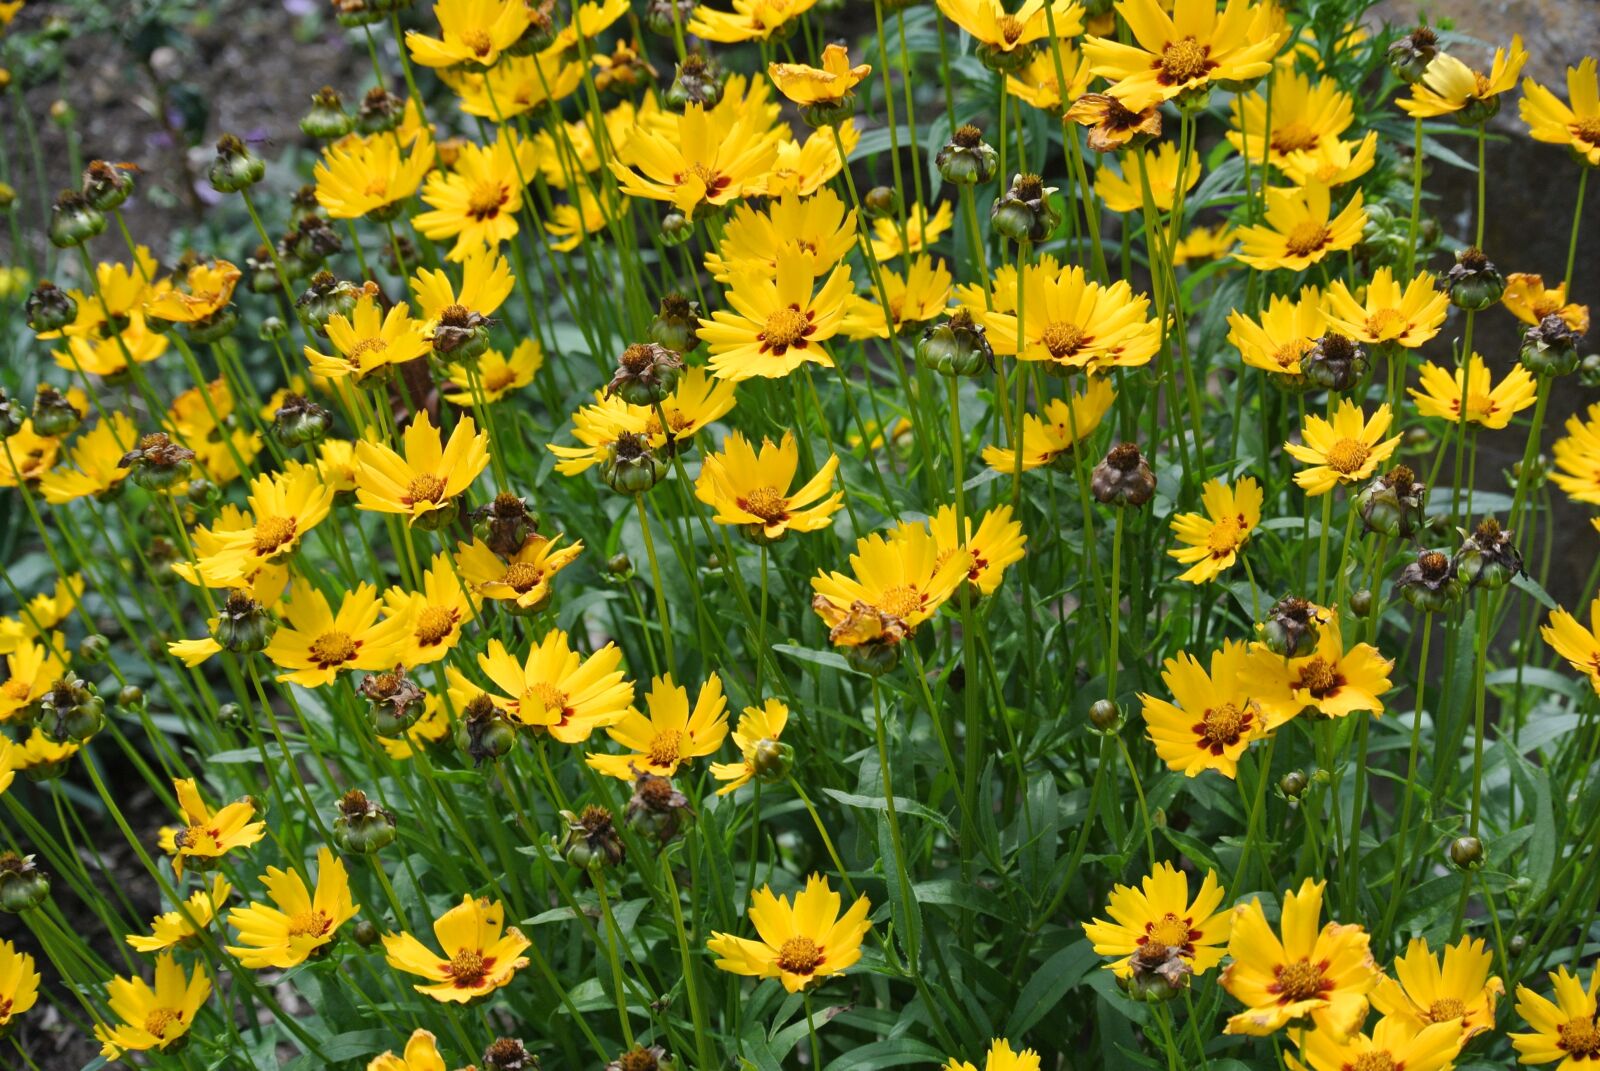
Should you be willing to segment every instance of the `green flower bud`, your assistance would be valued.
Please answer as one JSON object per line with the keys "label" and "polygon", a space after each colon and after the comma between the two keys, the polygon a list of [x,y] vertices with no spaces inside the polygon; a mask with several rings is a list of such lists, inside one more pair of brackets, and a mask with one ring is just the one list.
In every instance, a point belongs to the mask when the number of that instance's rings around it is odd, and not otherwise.
{"label": "green flower bud", "polygon": [[998,155],[995,149],[983,141],[980,128],[970,123],[956,129],[949,140],[937,151],[935,163],[944,180],[956,185],[971,185],[992,180],[997,167]]}
{"label": "green flower bud", "polygon": [[1263,643],[1274,653],[1286,658],[1304,657],[1315,649],[1320,633],[1320,622],[1315,607],[1305,600],[1294,596],[1286,596],[1274,604],[1261,628]]}
{"label": "green flower bud", "polygon": [[41,435],[57,437],[66,435],[78,426],[84,415],[74,407],[67,397],[48,384],[40,383],[37,387],[31,415],[35,431]]}
{"label": "green flower bud", "polygon": [[129,713],[139,713],[147,708],[147,700],[143,689],[136,685],[129,684],[122,687],[118,692],[116,699],[117,707]]}
{"label": "green flower bud", "polygon": [[389,132],[398,128],[403,120],[405,112],[405,101],[380,86],[375,86],[364,96],[356,118],[356,127],[362,134],[369,135]]}
{"label": "green flower bud", "polygon": [[673,37],[685,28],[697,5],[697,0],[647,0],[644,18],[645,26],[654,33],[664,37]]}
{"label": "green flower bud", "polygon": [[1312,348],[1301,360],[1302,372],[1308,381],[1315,386],[1329,391],[1342,392],[1350,390],[1359,384],[1368,367],[1366,352],[1350,338],[1331,332],[1318,339]]}
{"label": "green flower bud", "polygon": [[1443,284],[1453,305],[1468,311],[1480,311],[1493,305],[1501,299],[1505,289],[1505,279],[1479,248],[1469,247],[1456,254],[1456,263],[1446,274]]}
{"label": "green flower bud", "polygon": [[694,223],[678,209],[674,208],[663,216],[659,230],[659,235],[664,245],[671,247],[679,245],[688,240],[694,234]]}
{"label": "green flower bud", "polygon": [[1409,467],[1401,465],[1368,482],[1356,495],[1355,504],[1366,528],[1370,531],[1394,537],[1409,538],[1421,529],[1424,520],[1427,491],[1425,485],[1415,479],[1415,474]]}
{"label": "green flower bud", "polygon": [[327,337],[326,323],[336,315],[350,316],[362,292],[361,288],[349,282],[340,280],[327,271],[319,271],[311,278],[309,288],[297,299],[296,304],[320,335]]}
{"label": "green flower bud", "polygon": [[1088,712],[1088,717],[1092,730],[1101,735],[1113,735],[1120,731],[1124,722],[1124,718],[1120,706],[1110,699],[1102,698],[1091,705]]}
{"label": "green flower bud", "polygon": [[359,790],[353,789],[346,793],[339,802],[333,832],[335,844],[341,851],[353,854],[372,855],[396,840],[397,832],[394,815]]}
{"label": "green flower bud", "polygon": [[499,709],[484,696],[469,704],[456,728],[455,739],[456,745],[473,760],[474,766],[481,766],[484,762],[497,760],[510,752],[516,743],[516,729]]}
{"label": "green flower bud", "polygon": [[393,670],[364,676],[357,690],[369,702],[369,714],[376,735],[386,737],[399,737],[418,721],[424,712],[426,704],[426,695],[407,675],[404,667],[397,665]]}
{"label": "green flower bud", "polygon": [[107,223],[101,211],[95,208],[79,193],[68,191],[60,194],[54,203],[48,233],[50,241],[59,248],[75,248],[104,232]]}
{"label": "green flower bud", "polygon": [[1057,191],[1053,188],[1044,186],[1038,175],[1018,174],[1011,186],[995,203],[991,211],[991,220],[997,232],[1017,242],[1039,243],[1047,239],[1061,222],[1062,217],[1050,202],[1050,195]]}
{"label": "green flower bud", "polygon": [[61,330],[75,321],[78,311],[77,302],[69,293],[58,288],[49,281],[41,281],[26,301],[25,311],[29,328],[39,334]]}
{"label": "green flower bud", "polygon": [[617,368],[606,388],[606,396],[619,395],[630,405],[652,407],[672,394],[683,374],[685,366],[679,354],[657,343],[630,344],[621,355]]}
{"label": "green flower bud", "polygon": [[752,752],[751,765],[757,779],[765,783],[775,783],[786,778],[792,766],[794,751],[792,746],[782,741],[763,739],[756,742]]}
{"label": "green flower bud", "polygon": [[945,322],[926,327],[915,348],[916,359],[923,366],[946,376],[976,376],[994,369],[993,350],[988,340],[985,327],[975,322],[967,308],[958,308]]}
{"label": "green flower bud", "polygon": [[1505,586],[1523,570],[1522,557],[1511,540],[1511,533],[1502,529],[1497,520],[1490,516],[1480,522],[1471,535],[1465,537],[1453,560],[1453,565],[1463,582],[1469,587],[1495,590]]}
{"label": "green flower bud", "polygon": [[326,408],[298,394],[290,394],[274,413],[272,427],[274,435],[284,445],[292,447],[314,444],[324,438],[331,425],[331,415]]}
{"label": "green flower bud", "polygon": [[308,136],[319,140],[330,141],[348,135],[354,128],[356,120],[345,111],[341,97],[332,87],[324,87],[313,95],[311,109],[299,121],[300,129]]}
{"label": "green flower bud", "polygon": [[37,721],[45,736],[56,744],[85,743],[105,725],[104,700],[96,694],[92,685],[73,675],[68,676],[56,681],[39,701]]}
{"label": "green flower bud", "polygon": [[1518,358],[1523,367],[1536,375],[1560,376],[1569,374],[1579,367],[1579,357],[1576,347],[1577,336],[1559,314],[1552,313],[1541,319],[1539,323],[1527,329]]}
{"label": "green flower bud", "polygon": [[276,615],[253,598],[245,590],[232,590],[219,611],[213,637],[223,648],[236,653],[247,653],[263,650],[269,645],[279,626]]}
{"label": "green flower bud", "polygon": [[134,186],[133,174],[137,170],[133,164],[113,163],[102,160],[90,161],[84,173],[81,190],[82,196],[89,206],[101,212],[109,212],[121,206],[133,192]]}
{"label": "green flower bud", "polygon": [[608,457],[601,463],[601,476],[605,483],[618,493],[632,495],[641,494],[649,490],[666,475],[668,465],[649,444],[645,436],[634,433],[623,433],[611,446]]}
{"label": "green flower bud", "polygon": [[698,104],[707,109],[714,107],[721,101],[724,90],[724,78],[718,63],[699,52],[690,52],[676,68],[674,79],[665,96],[665,102],[670,109],[681,110],[691,104]]}
{"label": "green flower bud", "polygon": [[1473,871],[1481,868],[1486,860],[1483,843],[1476,837],[1470,836],[1462,836],[1451,841],[1447,852],[1450,863],[1461,870]]}
{"label": "green flower bud", "polygon": [[642,836],[650,837],[664,844],[676,837],[686,815],[692,815],[687,799],[673,784],[669,778],[635,770],[636,778],[634,791],[625,808],[624,817],[629,828]]}
{"label": "green flower bud", "polygon": [[246,189],[260,181],[265,175],[265,163],[247,147],[242,140],[231,134],[225,134],[218,140],[216,147],[216,155],[208,171],[208,178],[213,188],[222,193],[238,192]]}
{"label": "green flower bud", "polygon": [[77,660],[87,665],[97,665],[104,661],[110,650],[110,640],[102,634],[93,633],[84,637],[79,643],[77,650]]}
{"label": "green flower bud", "polygon": [[13,852],[0,853],[0,911],[16,914],[38,907],[49,896],[50,882],[46,874],[34,865],[34,856],[20,856]]}
{"label": "green flower bud", "polygon": [[567,828],[559,846],[564,858],[572,865],[580,869],[601,868],[621,864],[625,855],[625,849],[615,829],[611,812],[603,807],[590,804],[580,815],[569,811],[560,811]]}
{"label": "green flower bud", "polygon": [[1388,48],[1386,58],[1391,71],[1402,81],[1408,84],[1414,84],[1421,81],[1429,65],[1438,53],[1436,33],[1429,26],[1420,26],[1410,33],[1395,40]]}
{"label": "green flower bud", "polygon": [[1291,801],[1297,801],[1302,798],[1309,786],[1309,780],[1303,772],[1298,770],[1292,770],[1283,775],[1278,783],[1278,790],[1282,797]]}
{"label": "green flower bud", "polygon": [[1459,597],[1463,588],[1455,566],[1447,555],[1436,551],[1424,550],[1418,554],[1417,560],[1406,565],[1395,582],[1395,589],[1412,605],[1425,612],[1438,612],[1445,609]]}
{"label": "green flower bud", "polygon": [[892,218],[899,213],[901,202],[899,196],[893,188],[879,185],[869,189],[863,199],[863,208],[867,216],[874,219]]}
{"label": "green flower bud", "polygon": [[134,449],[125,454],[119,461],[119,465],[130,469],[130,477],[135,484],[148,490],[157,491],[165,490],[188,477],[191,464],[195,456],[194,452],[171,441],[164,432],[154,432],[141,437]]}

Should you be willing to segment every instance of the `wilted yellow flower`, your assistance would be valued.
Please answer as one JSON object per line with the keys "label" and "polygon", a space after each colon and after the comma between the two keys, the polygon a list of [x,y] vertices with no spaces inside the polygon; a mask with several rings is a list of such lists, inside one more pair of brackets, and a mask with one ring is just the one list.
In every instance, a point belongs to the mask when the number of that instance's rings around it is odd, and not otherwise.
{"label": "wilted yellow flower", "polygon": [[793,20],[806,13],[816,4],[818,0],[731,0],[732,12],[719,11],[702,4],[696,8],[684,31],[712,42],[733,43],[754,40],[767,40],[779,34]]}
{"label": "wilted yellow flower", "polygon": [[769,63],[768,75],[784,97],[799,105],[829,104],[842,101],[872,72],[870,65],[851,66],[845,45],[830,42],[823,48],[821,69],[797,63]]}
{"label": "wilted yellow flower", "polygon": [[219,259],[196,264],[189,269],[181,284],[164,290],[146,302],[144,311],[151,317],[178,323],[194,323],[215,315],[229,304],[242,272],[230,262]]}
{"label": "wilted yellow flower", "polygon": [[[1024,471],[1069,459],[1075,446],[1091,437],[1097,430],[1115,398],[1115,392],[1106,378],[1092,377],[1087,381],[1084,392],[1073,394],[1069,400],[1052,399],[1047,402],[1041,418],[1025,413],[1023,420],[1022,457],[1020,468]],[[1018,469],[1016,447],[991,446],[984,447],[982,459],[990,468],[1003,473],[1012,473]]]}
{"label": "wilted yellow flower", "polygon": [[1528,57],[1520,35],[1514,35],[1509,49],[1496,49],[1490,73],[1486,75],[1475,71],[1453,56],[1443,52],[1438,53],[1429,64],[1423,78],[1412,85],[1410,96],[1398,99],[1396,103],[1406,113],[1417,118],[1427,118],[1463,112],[1470,121],[1481,122],[1498,110],[1497,96],[1513,89]]}

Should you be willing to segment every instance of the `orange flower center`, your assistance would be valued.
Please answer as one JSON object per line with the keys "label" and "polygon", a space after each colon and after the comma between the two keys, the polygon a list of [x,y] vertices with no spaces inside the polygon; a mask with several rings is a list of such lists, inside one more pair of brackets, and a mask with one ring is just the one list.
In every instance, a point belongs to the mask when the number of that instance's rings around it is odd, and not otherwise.
{"label": "orange flower center", "polygon": [[1600,1060],[1600,1031],[1594,1019],[1583,1018],[1570,1020],[1558,1026],[1558,1047],[1567,1053],[1571,1058]]}
{"label": "orange flower center", "polygon": [[482,983],[487,972],[488,962],[478,949],[462,949],[453,956],[445,969],[448,976],[453,979],[458,988],[474,987]]}
{"label": "orange flower center", "polygon": [[159,1039],[165,1039],[167,1031],[174,1022],[181,1024],[184,1018],[184,1012],[178,1009],[158,1008],[154,1009],[147,1015],[143,1025],[145,1032]]}
{"label": "orange flower center", "polygon": [[1286,124],[1273,134],[1271,141],[1271,148],[1281,154],[1315,149],[1320,142],[1320,135],[1303,122],[1293,121]]}
{"label": "orange flower center", "polygon": [[771,313],[766,322],[763,338],[770,348],[781,354],[786,348],[800,342],[809,326],[808,316],[791,306]]}
{"label": "orange flower center", "polygon": [[755,489],[738,502],[741,508],[769,523],[782,519],[787,515],[787,505],[785,497],[777,488],[770,486],[763,486]]}
{"label": "orange flower center", "polygon": [[196,824],[179,831],[174,838],[174,844],[182,853],[195,854],[213,851],[220,847],[218,835],[206,826]]}
{"label": "orange flower center", "polygon": [[332,921],[330,917],[318,910],[308,910],[295,915],[289,920],[288,937],[320,937],[326,933]]}
{"label": "orange flower center", "polygon": [[415,631],[416,641],[425,646],[440,643],[451,633],[458,619],[458,611],[444,607],[428,606],[418,616]]}
{"label": "orange flower center", "polygon": [[564,692],[549,683],[541,681],[528,684],[522,695],[518,707],[524,714],[539,710],[547,714],[553,714],[564,717],[566,712],[567,698]]}
{"label": "orange flower center", "polygon": [[1251,711],[1248,707],[1242,710],[1232,703],[1224,703],[1204,711],[1201,722],[1193,728],[1198,737],[1197,746],[1218,756],[1228,747],[1237,745],[1251,726],[1253,718]]}
{"label": "orange flower center", "polygon": [[1315,998],[1332,985],[1326,979],[1321,967],[1304,959],[1296,963],[1282,965],[1276,969],[1276,983],[1271,989],[1279,994],[1281,1002],[1296,1002]]}
{"label": "orange flower center", "polygon": [[1272,360],[1276,363],[1287,373],[1298,373],[1300,369],[1300,360],[1314,345],[1311,339],[1301,338],[1287,343],[1276,350],[1272,355]]}
{"label": "orange flower center", "polygon": [[485,30],[478,28],[461,31],[460,36],[462,43],[472,50],[474,54],[481,57],[486,55],[493,49],[492,41],[489,35]]}
{"label": "orange flower center", "polygon": [[346,354],[347,361],[354,367],[361,368],[361,358],[370,353],[383,353],[387,348],[387,343],[382,337],[372,337],[358,341]]}
{"label": "orange flower center", "polygon": [[1163,49],[1158,65],[1160,70],[1160,80],[1169,85],[1181,84],[1205,75],[1212,66],[1209,56],[1209,46],[1201,43],[1191,34],[1179,40],[1168,43]]}
{"label": "orange flower center", "polygon": [[996,21],[996,27],[1000,34],[1005,45],[1012,45],[1019,40],[1024,31],[1024,24],[1012,15],[1006,14],[999,17]]}
{"label": "orange flower center", "polygon": [[1465,1007],[1462,1001],[1453,997],[1445,997],[1435,1000],[1430,1004],[1427,1014],[1429,1021],[1435,1023],[1445,1022],[1465,1017]]}
{"label": "orange flower center", "polygon": [[1358,440],[1347,438],[1340,438],[1326,453],[1326,462],[1329,467],[1342,474],[1347,475],[1357,472],[1364,466],[1371,454],[1371,449],[1364,443]]}
{"label": "orange flower center", "polygon": [[424,473],[416,476],[410,481],[403,501],[409,505],[420,502],[437,503],[445,494],[446,482],[442,477],[429,473]]}
{"label": "orange flower center", "polygon": [[810,975],[823,961],[823,952],[813,940],[804,936],[794,936],[785,941],[778,952],[777,963],[781,970],[793,974]]}
{"label": "orange flower center", "polygon": [[509,192],[506,186],[498,183],[479,184],[469,192],[467,211],[469,216],[480,222],[496,218],[509,197]]}
{"label": "orange flower center", "polygon": [[298,522],[293,518],[278,516],[269,516],[258,521],[255,528],[254,551],[259,556],[270,556],[295,537]]}
{"label": "orange flower center", "polygon": [[1075,353],[1086,340],[1086,332],[1078,325],[1068,322],[1055,322],[1048,325],[1041,334],[1040,339],[1053,358],[1059,359]]}
{"label": "orange flower center", "polygon": [[900,585],[884,590],[876,601],[876,608],[892,616],[907,620],[922,610],[924,600],[921,592],[912,585]]}
{"label": "orange flower center", "polygon": [[1189,920],[1181,918],[1169,911],[1156,922],[1146,924],[1146,948],[1153,944],[1167,949],[1187,947],[1191,940],[1191,928]]}
{"label": "orange flower center", "polygon": [[318,636],[309,646],[308,653],[311,661],[324,670],[344,663],[354,658],[360,644],[345,632],[333,631]]}
{"label": "orange flower center", "polygon": [[651,765],[664,768],[676,766],[680,760],[680,751],[684,733],[674,729],[667,729],[659,732],[653,737],[647,757]]}
{"label": "orange flower center", "polygon": [[1350,1071],[1398,1071],[1398,1066],[1388,1052],[1379,1050],[1373,1050],[1358,1055],[1352,1063],[1348,1065]]}
{"label": "orange flower center", "polygon": [[19,702],[26,702],[31,692],[30,682],[20,678],[13,678],[0,685],[0,695]]}
{"label": "orange flower center", "polygon": [[1243,524],[1237,517],[1221,517],[1214,522],[1207,539],[1207,546],[1213,557],[1222,557],[1237,550],[1243,538]]}
{"label": "orange flower center", "polygon": [[1402,334],[1408,325],[1406,317],[1398,309],[1384,308],[1376,311],[1369,316],[1365,325],[1368,333],[1381,338],[1390,338]]}
{"label": "orange flower center", "polygon": [[525,562],[515,562],[510,565],[502,578],[502,582],[520,594],[524,594],[531,590],[541,582],[543,575],[542,571],[538,566]]}
{"label": "orange flower center", "polygon": [[1330,232],[1326,226],[1309,220],[1296,225],[1285,238],[1287,252],[1294,256],[1306,256],[1321,249],[1329,240]]}
{"label": "orange flower center", "polygon": [[1335,691],[1344,681],[1336,665],[1319,655],[1311,658],[1300,670],[1296,685],[1318,699],[1322,699]]}
{"label": "orange flower center", "polygon": [[1593,146],[1600,146],[1600,115],[1580,119],[1572,125],[1572,132],[1576,139],[1583,141]]}

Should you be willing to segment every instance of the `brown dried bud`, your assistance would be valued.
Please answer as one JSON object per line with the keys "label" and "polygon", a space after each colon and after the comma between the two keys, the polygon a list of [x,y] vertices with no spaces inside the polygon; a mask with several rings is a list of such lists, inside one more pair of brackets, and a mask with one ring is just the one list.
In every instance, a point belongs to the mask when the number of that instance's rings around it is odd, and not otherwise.
{"label": "brown dried bud", "polygon": [[1103,504],[1122,506],[1142,506],[1152,498],[1156,489],[1156,479],[1138,447],[1131,442],[1123,442],[1112,448],[1092,472],[1090,484],[1094,498]]}

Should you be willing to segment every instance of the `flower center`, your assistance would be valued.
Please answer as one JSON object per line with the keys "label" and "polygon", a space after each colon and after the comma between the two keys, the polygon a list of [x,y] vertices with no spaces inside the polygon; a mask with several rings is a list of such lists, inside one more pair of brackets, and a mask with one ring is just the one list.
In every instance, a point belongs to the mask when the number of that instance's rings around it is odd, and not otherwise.
{"label": "flower center", "polygon": [[1591,145],[1600,145],[1600,115],[1581,119],[1572,125],[1572,132],[1577,139],[1586,142]]}
{"label": "flower center", "polygon": [[370,353],[383,353],[387,348],[387,342],[382,337],[372,337],[358,341],[346,354],[347,362],[353,366],[360,369],[362,357]]}
{"label": "flower center", "polygon": [[1373,1050],[1361,1054],[1349,1065],[1350,1071],[1396,1071],[1397,1067],[1392,1057],[1387,1051]]}
{"label": "flower center", "polygon": [[1321,699],[1334,692],[1344,681],[1336,665],[1319,655],[1313,657],[1301,668],[1295,686],[1308,692],[1316,698]]}
{"label": "flower center", "polygon": [[1168,948],[1185,948],[1191,943],[1191,928],[1189,920],[1180,918],[1169,911],[1161,919],[1146,924],[1146,947],[1155,944]]}
{"label": "flower center", "polygon": [[1236,517],[1221,517],[1214,522],[1207,539],[1207,546],[1213,557],[1222,557],[1237,550],[1242,540],[1243,524]]}
{"label": "flower center", "polygon": [[453,979],[457,988],[470,988],[481,984],[486,974],[490,962],[476,949],[461,949],[451,959],[445,970],[446,974]]}
{"label": "flower center", "polygon": [[1465,1006],[1461,1000],[1451,997],[1445,997],[1433,1001],[1428,1010],[1427,1017],[1432,1023],[1439,1023],[1461,1018],[1465,1015]]}
{"label": "flower center", "polygon": [[509,565],[501,581],[520,594],[525,594],[539,584],[543,577],[542,571],[539,567],[527,562],[516,562]]}
{"label": "flower center", "polygon": [[1329,985],[1320,966],[1303,959],[1296,963],[1282,965],[1276,969],[1276,983],[1270,988],[1279,994],[1280,1003],[1296,1002],[1316,998]]}
{"label": "flower center", "polygon": [[1600,1060],[1600,1031],[1595,1020],[1584,1018],[1571,1020],[1558,1026],[1558,1047],[1573,1057]]}
{"label": "flower center", "polygon": [[775,311],[768,316],[764,331],[758,336],[765,347],[780,356],[791,346],[803,347],[805,337],[811,326],[807,315],[793,305]]}
{"label": "flower center", "polygon": [[451,633],[458,619],[458,611],[443,607],[429,606],[418,615],[415,631],[416,640],[425,647],[442,642]]}
{"label": "flower center", "polygon": [[1340,438],[1326,453],[1327,465],[1342,474],[1348,475],[1362,469],[1372,452],[1366,444],[1358,440],[1347,438]]}
{"label": "flower center", "polygon": [[0,687],[0,694],[7,698],[19,701],[26,701],[31,691],[30,681],[19,678],[13,678]]}
{"label": "flower center", "polygon": [[318,636],[309,646],[308,653],[311,660],[323,670],[339,665],[354,658],[360,644],[345,632],[333,631]]}
{"label": "flower center", "polygon": [[648,759],[651,765],[664,768],[675,767],[680,760],[680,749],[683,733],[674,729],[667,729],[657,733],[652,740],[648,754]]}
{"label": "flower center", "polygon": [[481,57],[487,55],[492,49],[492,41],[488,33],[484,29],[474,28],[462,31],[460,35],[462,43],[472,50],[474,54]]}
{"label": "flower center", "polygon": [[288,932],[289,937],[320,937],[326,933],[332,920],[322,912],[315,909],[295,914],[289,921]]}
{"label": "flower center", "polygon": [[999,17],[996,21],[996,26],[1005,44],[1012,45],[1021,37],[1024,31],[1024,24],[1013,15],[1006,14]]}
{"label": "flower center", "polygon": [[161,1008],[157,1007],[148,1014],[143,1025],[145,1032],[156,1038],[165,1039],[167,1030],[174,1022],[182,1024],[185,1012],[177,1009]]}
{"label": "flower center", "polygon": [[1048,325],[1041,334],[1040,339],[1053,358],[1059,359],[1075,353],[1086,340],[1086,332],[1078,325],[1068,322],[1055,322]]}
{"label": "flower center", "polygon": [[1237,745],[1252,723],[1252,712],[1247,708],[1242,710],[1232,703],[1224,703],[1206,710],[1199,725],[1195,726],[1199,746],[1219,756],[1228,747]]}
{"label": "flower center", "polygon": [[787,505],[785,497],[777,488],[770,486],[763,486],[755,489],[738,502],[741,508],[769,523],[783,519],[787,513]]}
{"label": "flower center", "polygon": [[437,503],[444,495],[446,488],[446,480],[429,472],[415,476],[410,482],[403,500],[409,506],[420,502]]}
{"label": "flower center", "polygon": [[889,615],[907,620],[922,610],[924,600],[921,592],[912,585],[900,585],[885,589],[876,600],[876,608]]}
{"label": "flower center", "polygon": [[1279,365],[1285,373],[1298,373],[1300,369],[1300,362],[1302,357],[1314,347],[1312,339],[1298,338],[1278,348],[1272,355],[1273,361]]}
{"label": "flower center", "polygon": [[1324,225],[1309,220],[1296,225],[1285,238],[1287,251],[1294,256],[1306,256],[1321,249],[1330,238],[1330,230]]}
{"label": "flower center", "polygon": [[496,218],[509,197],[509,191],[503,184],[479,184],[469,194],[467,210],[470,217],[480,222]]}
{"label": "flower center", "polygon": [[298,522],[293,518],[278,516],[269,516],[258,521],[255,528],[254,551],[259,556],[270,556],[295,537]]}
{"label": "flower center", "polygon": [[218,836],[204,825],[192,825],[176,833],[173,844],[182,852],[188,854],[201,854],[215,850],[218,846]]}
{"label": "flower center", "polygon": [[1382,308],[1371,314],[1366,321],[1366,328],[1369,333],[1382,339],[1392,338],[1401,334],[1408,327],[1406,317],[1399,310],[1391,308]]}
{"label": "flower center", "polygon": [[1159,62],[1160,80],[1167,85],[1181,84],[1205,75],[1212,66],[1209,56],[1209,46],[1201,43],[1191,34],[1179,40],[1168,43],[1163,49]]}
{"label": "flower center", "polygon": [[519,702],[519,713],[526,715],[542,712],[544,717],[540,723],[558,722],[564,719],[566,714],[567,697],[564,692],[549,683],[541,681],[528,684],[523,692]]}
{"label": "flower center", "polygon": [[777,963],[781,970],[793,974],[810,975],[823,961],[823,952],[812,939],[804,936],[794,936],[785,941],[778,952]]}
{"label": "flower center", "polygon": [[1320,142],[1320,135],[1304,123],[1297,120],[1286,124],[1273,134],[1271,141],[1272,149],[1281,154],[1315,149]]}
{"label": "flower center", "polygon": [[498,368],[486,372],[482,377],[482,386],[486,392],[493,393],[501,391],[513,385],[516,379],[516,372],[510,368]]}

